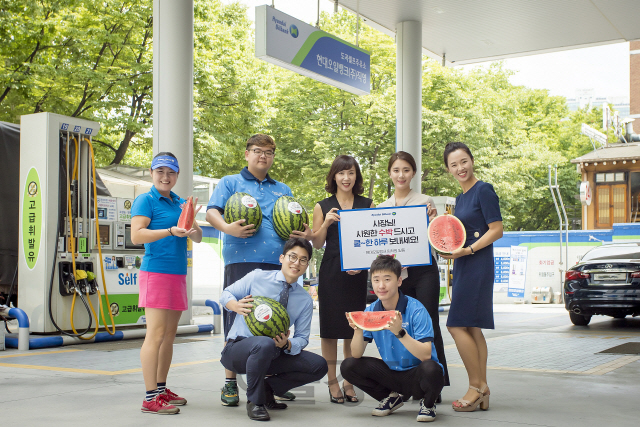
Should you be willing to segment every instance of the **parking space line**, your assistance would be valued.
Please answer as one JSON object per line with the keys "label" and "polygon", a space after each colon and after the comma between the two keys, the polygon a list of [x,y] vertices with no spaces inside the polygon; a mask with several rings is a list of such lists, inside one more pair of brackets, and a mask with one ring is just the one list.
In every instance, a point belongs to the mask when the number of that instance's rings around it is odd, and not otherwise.
{"label": "parking space line", "polygon": [[36,356],[54,354],[74,352],[84,351],[83,350],[77,349],[68,349],[66,350],[51,351],[43,352],[34,352],[32,351],[28,353],[24,353],[5,355],[0,356],[0,359],[5,358],[23,357],[30,356]]}
{"label": "parking space line", "polygon": [[627,365],[636,361],[640,360],[640,356],[624,356],[615,360],[595,367],[589,370],[584,372],[585,374],[598,375],[603,375],[609,372],[611,372],[623,366]]}

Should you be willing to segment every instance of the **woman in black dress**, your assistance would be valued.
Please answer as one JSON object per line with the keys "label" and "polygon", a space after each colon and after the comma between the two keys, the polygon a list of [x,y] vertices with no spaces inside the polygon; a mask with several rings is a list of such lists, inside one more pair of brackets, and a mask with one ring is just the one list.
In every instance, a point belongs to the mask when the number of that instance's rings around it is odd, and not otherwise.
{"label": "woman in black dress", "polygon": [[[437,264],[435,251],[432,247],[431,265],[407,267],[402,274],[403,279],[401,289],[405,295],[415,298],[425,306],[431,318],[434,332],[434,344],[436,348],[438,359],[444,369],[444,386],[450,386],[443,341],[439,321],[440,283],[440,276]],[[427,205],[429,220],[436,218],[437,212],[432,196],[422,195],[419,188],[417,192],[411,188],[411,182],[417,171],[416,162],[412,155],[403,151],[392,154],[388,163],[388,172],[394,186],[394,193],[389,199],[378,205],[379,208],[386,207]]]}
{"label": "woman in black dress", "polygon": [[314,208],[312,241],[315,248],[322,248],[326,241],[326,247],[319,273],[318,299],[319,303],[320,331],[322,354],[329,366],[328,377],[330,399],[331,403],[358,402],[352,385],[345,380],[341,391],[336,375],[337,351],[338,340],[343,339],[343,351],[345,359],[351,356],[350,346],[354,331],[349,325],[344,313],[354,311],[363,311],[366,306],[367,273],[363,271],[341,271],[338,225],[339,217],[337,210],[371,208],[375,207],[371,199],[360,196],[363,191],[363,178],[357,161],[352,156],[340,155],[335,159],[327,176],[325,190],[333,195],[317,203]]}

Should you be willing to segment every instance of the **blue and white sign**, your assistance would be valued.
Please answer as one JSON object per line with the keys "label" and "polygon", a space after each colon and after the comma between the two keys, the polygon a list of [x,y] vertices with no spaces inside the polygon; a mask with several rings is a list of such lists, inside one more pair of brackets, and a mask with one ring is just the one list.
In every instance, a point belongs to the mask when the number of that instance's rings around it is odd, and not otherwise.
{"label": "blue and white sign", "polygon": [[494,256],[494,292],[504,292],[508,291],[510,271],[510,247],[497,247],[493,246]]}
{"label": "blue and white sign", "polygon": [[528,251],[527,247],[521,246],[511,246],[510,253],[510,271],[509,278],[508,297],[524,298],[525,292],[527,261],[527,257]]}
{"label": "blue and white sign", "polygon": [[343,271],[368,269],[375,258],[380,255],[391,255],[395,257],[405,266],[430,265],[431,261],[431,250],[427,236],[428,224],[427,205],[383,208],[341,210],[337,211],[340,216],[339,227],[341,266]]}
{"label": "blue and white sign", "polygon": [[366,95],[370,93],[370,56],[369,52],[290,16],[267,5],[257,6],[255,15],[256,29],[256,37],[255,54],[258,58],[314,79],[358,95]]}

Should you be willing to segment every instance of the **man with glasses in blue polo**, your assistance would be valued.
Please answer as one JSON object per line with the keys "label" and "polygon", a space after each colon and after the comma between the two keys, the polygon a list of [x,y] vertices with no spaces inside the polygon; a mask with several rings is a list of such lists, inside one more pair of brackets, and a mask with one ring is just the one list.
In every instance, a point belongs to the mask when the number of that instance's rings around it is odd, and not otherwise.
{"label": "man with glasses in blue polo", "polygon": [[[257,268],[264,271],[280,270],[279,258],[285,243],[274,231],[272,217],[275,201],[283,195],[292,196],[291,189],[286,185],[271,178],[268,173],[274,161],[276,145],[272,137],[264,134],[255,134],[247,140],[245,154],[247,165],[239,174],[224,176],[217,185],[207,206],[206,220],[215,228],[224,233],[222,255],[225,263],[223,290]],[[262,224],[257,233],[253,225],[244,225],[244,219],[228,224],[223,219],[224,208],[228,199],[237,192],[249,193],[260,206],[263,216]],[[221,392],[221,401],[223,406],[237,406],[239,402],[236,373],[225,369],[226,379]],[[223,309],[223,320],[225,341],[235,318],[235,313]],[[292,236],[311,240],[311,229],[305,225],[305,232],[293,231]],[[288,392],[279,398],[284,400],[293,400],[296,396]]]}

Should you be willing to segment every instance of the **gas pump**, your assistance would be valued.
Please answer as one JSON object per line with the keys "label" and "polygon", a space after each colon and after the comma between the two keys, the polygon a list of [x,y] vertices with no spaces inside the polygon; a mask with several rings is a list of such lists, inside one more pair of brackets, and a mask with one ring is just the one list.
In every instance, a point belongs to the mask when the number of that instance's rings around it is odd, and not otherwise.
{"label": "gas pump", "polygon": [[59,333],[90,339],[102,326],[111,334],[115,334],[115,326],[144,323],[144,310],[137,307],[138,293],[138,271],[144,252],[144,246],[132,244],[130,238],[130,210],[133,200],[97,196],[95,164],[92,141],[99,131],[99,123],[48,113],[21,116],[20,153],[20,205],[19,284],[18,293],[21,309],[26,312],[31,322],[30,328],[33,333]]}

